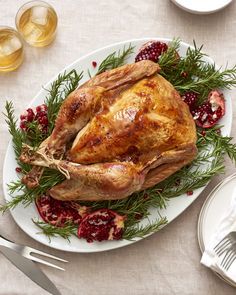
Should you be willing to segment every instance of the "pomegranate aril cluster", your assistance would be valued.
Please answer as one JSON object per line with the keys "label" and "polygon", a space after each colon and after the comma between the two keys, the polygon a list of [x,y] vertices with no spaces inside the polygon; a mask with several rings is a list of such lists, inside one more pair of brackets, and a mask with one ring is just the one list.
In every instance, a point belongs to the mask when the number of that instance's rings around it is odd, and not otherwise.
{"label": "pomegranate aril cluster", "polygon": [[190,110],[194,109],[195,106],[198,99],[198,95],[197,93],[192,91],[187,91],[189,92],[186,92],[181,96],[183,101],[188,105]]}
{"label": "pomegranate aril cluster", "polygon": [[135,62],[137,62],[143,60],[150,60],[154,62],[156,62],[158,61],[161,54],[167,51],[168,47],[166,43],[157,41],[151,41],[145,44],[144,44],[135,58]]}
{"label": "pomegranate aril cluster", "polygon": [[118,240],[122,238],[124,225],[124,221],[125,217],[118,214],[112,210],[108,209],[100,209],[93,212],[84,217],[81,222],[78,228],[78,237],[83,238],[87,240],[87,242],[110,240]]}
{"label": "pomegranate aril cluster", "polygon": [[20,128],[25,131],[29,131],[29,123],[36,122],[38,123],[39,128],[42,132],[43,133],[47,133],[48,127],[48,123],[47,106],[44,104],[42,104],[33,109],[34,108],[28,108],[20,117]]}
{"label": "pomegranate aril cluster", "polygon": [[89,208],[69,201],[62,201],[54,199],[47,195],[43,195],[37,199],[36,202],[36,206],[40,215],[45,222],[53,225],[54,226],[60,227],[64,227],[67,222],[70,222],[78,225],[81,221],[83,216],[89,212]]}
{"label": "pomegranate aril cluster", "polygon": [[217,90],[214,90],[209,93],[208,97],[208,101],[199,106],[192,110],[191,111],[193,117],[197,125],[204,128],[209,128],[213,126],[224,116],[225,112],[225,103],[223,94]]}

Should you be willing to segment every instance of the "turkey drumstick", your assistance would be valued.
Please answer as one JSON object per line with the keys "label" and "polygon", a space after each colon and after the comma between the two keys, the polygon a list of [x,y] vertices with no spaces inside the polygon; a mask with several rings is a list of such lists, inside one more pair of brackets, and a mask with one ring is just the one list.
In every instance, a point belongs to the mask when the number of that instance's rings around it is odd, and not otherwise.
{"label": "turkey drumstick", "polygon": [[[138,80],[152,75],[160,70],[160,66],[147,60],[137,63],[128,65],[102,73],[99,75],[94,77],[74,91],[66,98],[59,111],[55,124],[54,130],[47,140],[47,144],[43,143],[39,148],[42,152],[48,153],[57,158],[61,158],[65,151],[66,145],[86,124],[93,115],[100,110],[108,107],[118,96],[119,90],[123,89],[126,84],[133,83]],[[22,182],[31,188],[36,187],[38,184],[43,172],[43,168],[33,167],[30,172],[23,177]]]}

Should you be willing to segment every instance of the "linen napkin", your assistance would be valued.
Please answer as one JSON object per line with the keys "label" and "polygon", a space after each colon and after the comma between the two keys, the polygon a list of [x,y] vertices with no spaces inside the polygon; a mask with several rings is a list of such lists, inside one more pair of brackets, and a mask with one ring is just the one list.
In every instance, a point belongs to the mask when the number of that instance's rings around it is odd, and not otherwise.
{"label": "linen napkin", "polygon": [[[205,250],[203,254],[201,259],[201,263],[208,267],[209,267],[224,277],[228,278],[234,282],[236,282],[236,259],[227,272],[222,268],[220,264],[223,259],[226,252],[219,257],[215,254],[214,248],[228,233],[232,231],[236,231],[236,187],[233,191],[231,202],[228,208],[221,218],[217,227],[209,243],[205,246]],[[215,213],[218,214],[218,212]]]}

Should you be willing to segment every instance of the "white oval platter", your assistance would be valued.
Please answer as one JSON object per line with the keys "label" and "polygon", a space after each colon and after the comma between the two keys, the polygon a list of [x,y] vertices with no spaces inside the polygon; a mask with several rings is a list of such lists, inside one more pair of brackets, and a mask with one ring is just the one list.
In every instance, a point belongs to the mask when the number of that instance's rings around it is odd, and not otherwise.
{"label": "white oval platter", "polygon": [[[139,238],[132,241],[123,240],[119,241],[111,241],[88,243],[84,240],[77,239],[76,237],[71,237],[70,242],[60,237],[52,238],[50,243],[46,236],[38,233],[39,229],[34,225],[31,219],[40,219],[39,215],[34,204],[32,204],[24,209],[24,205],[19,205],[11,211],[12,216],[21,229],[31,237],[41,243],[56,249],[70,252],[89,253],[110,250],[129,245],[141,239]],[[44,89],[49,89],[52,82],[57,78],[58,74],[74,69],[79,72],[83,70],[84,72],[84,77],[80,84],[88,80],[87,69],[89,69],[92,75],[96,73],[92,66],[92,61],[96,61],[98,64],[111,53],[115,51],[122,50],[124,46],[129,46],[130,42],[134,46],[136,52],[146,42],[150,40],[157,40],[169,43],[172,39],[162,38],[143,38],[141,39],[135,39],[113,44],[92,52],[89,54],[80,58],[60,72],[40,90],[31,102],[30,106],[36,106],[43,103],[48,91]],[[175,219],[179,215],[195,200],[204,189],[205,187],[195,190],[192,196],[188,196],[185,194],[170,200],[166,209],[161,212],[163,216],[167,216],[168,223]],[[10,201],[12,197],[8,194],[7,185],[12,181],[18,179],[15,169],[17,165],[11,141],[6,152],[3,170],[3,188],[6,201]],[[229,135],[230,133],[232,121],[232,105],[229,91],[224,92],[226,99],[226,114],[221,120],[220,124],[225,126],[222,129],[222,135]],[[181,41],[180,51],[179,52],[181,56],[184,56],[189,45]],[[157,217],[156,214],[156,210],[150,210],[151,214],[149,219],[154,221]],[[135,52],[127,61],[128,64],[134,62]],[[213,63],[213,59],[206,57],[206,62]]]}

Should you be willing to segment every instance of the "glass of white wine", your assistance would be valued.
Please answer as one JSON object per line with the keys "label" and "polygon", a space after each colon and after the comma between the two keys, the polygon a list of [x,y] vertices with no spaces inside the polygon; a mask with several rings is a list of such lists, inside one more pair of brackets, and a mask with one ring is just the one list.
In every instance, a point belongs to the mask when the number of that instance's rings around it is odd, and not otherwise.
{"label": "glass of white wine", "polygon": [[16,19],[15,20],[17,29],[26,42],[32,46],[39,47],[43,47],[49,45],[55,38],[58,19],[55,11],[52,6],[47,3],[43,1],[30,1],[21,6],[16,15]]}
{"label": "glass of white wine", "polygon": [[21,37],[17,31],[12,28],[4,26],[0,26],[0,72],[5,72],[12,71],[18,68],[21,64],[24,58],[24,54],[23,43]]}

